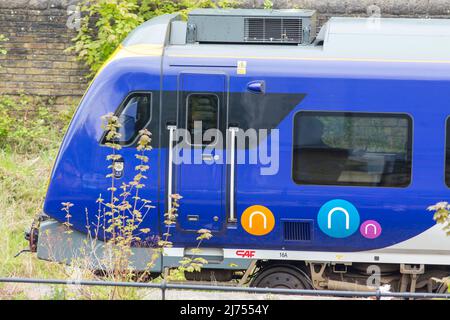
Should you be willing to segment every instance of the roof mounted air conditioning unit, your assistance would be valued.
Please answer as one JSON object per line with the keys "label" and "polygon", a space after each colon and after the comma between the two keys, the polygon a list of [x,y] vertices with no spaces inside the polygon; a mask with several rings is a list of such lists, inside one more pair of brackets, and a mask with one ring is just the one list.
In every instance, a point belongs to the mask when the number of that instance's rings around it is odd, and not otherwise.
{"label": "roof mounted air conditioning unit", "polygon": [[187,43],[229,43],[270,44],[309,44],[314,40],[316,33],[316,12],[313,10],[275,10],[253,9],[198,9],[190,12],[188,17],[187,30]]}

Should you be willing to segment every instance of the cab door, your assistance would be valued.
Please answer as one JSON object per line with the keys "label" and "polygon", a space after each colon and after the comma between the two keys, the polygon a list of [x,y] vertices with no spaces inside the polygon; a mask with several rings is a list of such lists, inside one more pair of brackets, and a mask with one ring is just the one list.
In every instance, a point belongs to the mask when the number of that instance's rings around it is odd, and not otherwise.
{"label": "cab door", "polygon": [[225,194],[226,181],[225,140],[224,136],[226,124],[227,104],[227,75],[219,73],[204,73],[186,72],[179,75],[178,123],[179,135],[185,134],[182,151],[177,153],[179,157],[175,166],[175,174],[176,178],[175,187],[178,193],[183,197],[178,211],[178,226],[182,229],[188,231],[196,231],[202,227],[214,231],[219,231],[226,221]]}

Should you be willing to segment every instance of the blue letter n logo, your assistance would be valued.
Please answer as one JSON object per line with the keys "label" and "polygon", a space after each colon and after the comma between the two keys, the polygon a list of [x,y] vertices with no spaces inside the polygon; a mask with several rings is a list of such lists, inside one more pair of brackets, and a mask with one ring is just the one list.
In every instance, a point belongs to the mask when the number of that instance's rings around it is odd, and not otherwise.
{"label": "blue letter n logo", "polygon": [[338,238],[345,238],[357,231],[360,223],[360,218],[357,210],[349,201],[338,199],[337,199],[326,202],[320,209],[317,218],[319,227],[324,233],[331,237]]}

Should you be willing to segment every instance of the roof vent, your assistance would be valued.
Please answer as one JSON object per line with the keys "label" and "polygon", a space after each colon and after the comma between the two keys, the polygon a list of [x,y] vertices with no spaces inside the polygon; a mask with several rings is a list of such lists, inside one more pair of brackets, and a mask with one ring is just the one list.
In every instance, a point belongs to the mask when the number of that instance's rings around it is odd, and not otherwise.
{"label": "roof vent", "polygon": [[203,43],[237,43],[260,44],[309,44],[314,40],[316,31],[316,14],[314,10],[274,10],[252,9],[198,9],[190,12],[188,19],[187,34],[187,42],[192,43],[196,42]]}
{"label": "roof vent", "polygon": [[255,18],[245,18],[244,23],[244,42],[265,43],[286,43],[301,44],[303,41],[302,23],[303,19],[299,18]]}

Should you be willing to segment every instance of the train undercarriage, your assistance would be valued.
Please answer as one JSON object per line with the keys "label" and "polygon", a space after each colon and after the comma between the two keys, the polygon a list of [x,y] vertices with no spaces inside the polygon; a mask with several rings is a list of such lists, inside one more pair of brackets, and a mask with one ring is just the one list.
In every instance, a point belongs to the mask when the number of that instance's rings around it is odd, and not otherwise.
{"label": "train undercarriage", "polygon": [[215,269],[203,269],[199,272],[185,273],[186,279],[192,281],[205,281],[220,282],[235,281],[240,285],[247,285],[252,287],[271,288],[331,290],[342,291],[374,291],[378,289],[394,292],[412,292],[443,293],[447,292],[447,285],[444,279],[450,275],[450,268],[446,266],[427,265],[395,264],[374,265],[363,263],[349,263],[343,264],[335,263],[292,261],[254,261],[245,272],[235,272],[231,270]]}

